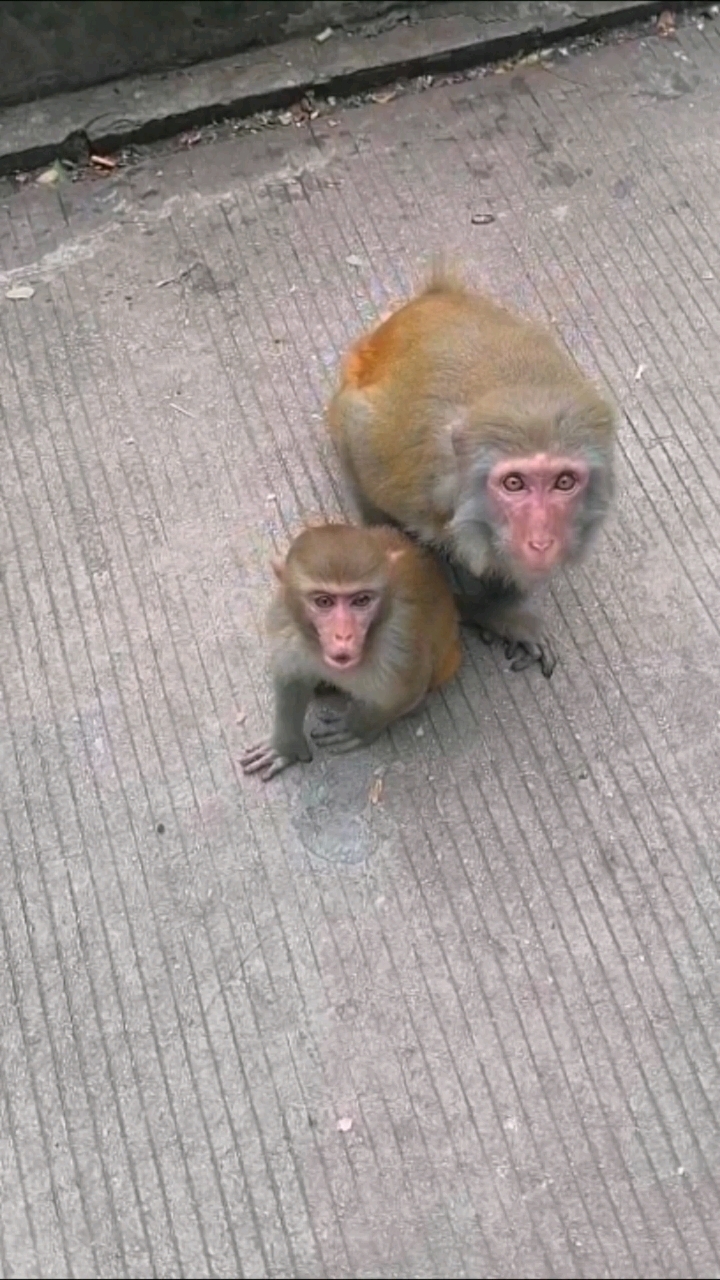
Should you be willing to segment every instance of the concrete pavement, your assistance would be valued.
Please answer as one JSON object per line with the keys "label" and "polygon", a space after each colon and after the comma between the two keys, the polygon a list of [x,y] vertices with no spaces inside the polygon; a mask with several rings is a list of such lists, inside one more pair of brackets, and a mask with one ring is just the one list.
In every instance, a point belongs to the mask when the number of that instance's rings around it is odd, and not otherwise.
{"label": "concrete pavement", "polygon": [[[0,1269],[5,1277],[138,1277],[707,1277],[720,1275],[720,886],[718,761],[720,181],[720,33],[714,20],[492,74],[461,77],[255,134],[226,127],[208,142],[149,151],[131,166],[54,185],[4,183],[0,205],[0,1038]],[[326,752],[267,787],[239,774],[238,753],[268,722],[261,618],[272,587],[267,563],[308,513],[347,509],[321,416],[341,350],[359,329],[410,288],[429,252],[441,248],[463,257],[475,282],[551,323],[588,370],[609,385],[623,410],[619,508],[587,566],[560,578],[545,603],[562,659],[552,680],[509,673],[503,656],[468,637],[460,678],[370,750],[340,759]]]}

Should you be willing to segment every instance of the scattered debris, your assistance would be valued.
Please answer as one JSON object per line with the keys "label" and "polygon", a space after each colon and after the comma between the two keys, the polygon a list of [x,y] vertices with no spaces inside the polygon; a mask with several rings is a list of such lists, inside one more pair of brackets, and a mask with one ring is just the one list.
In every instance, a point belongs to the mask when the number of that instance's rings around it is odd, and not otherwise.
{"label": "scattered debris", "polygon": [[336,1127],[339,1132],[346,1133],[352,1129],[353,1125],[353,1120],[349,1117],[343,1117],[338,1119]]}
{"label": "scattered debris", "polygon": [[348,255],[345,260],[348,265],[352,267],[357,269],[362,268],[363,264],[363,260],[356,255]]}
{"label": "scattered debris", "polygon": [[474,225],[489,225],[496,221],[496,217],[494,214],[487,212],[483,213],[476,213],[471,216],[471,223]]}
{"label": "scattered debris", "polygon": [[641,380],[647,366],[643,363],[640,363],[637,368],[635,372],[634,378],[636,382]]}
{"label": "scattered debris", "polygon": [[421,726],[417,728],[415,732],[415,736],[419,737],[423,737],[425,733],[425,729]]}
{"label": "scattered debris", "polygon": [[371,787],[369,793],[369,800],[372,805],[377,805],[381,799],[384,787],[384,782],[382,777],[376,778]]}
{"label": "scattered debris", "polygon": [[41,185],[54,185],[67,176],[63,167],[60,161],[56,160],[50,168],[42,172],[37,178],[37,183]]}
{"label": "scattered debris", "polygon": [[[398,78],[387,88],[335,95],[314,102],[310,91],[289,109],[270,108],[239,119],[220,121],[182,133],[163,146],[168,150],[191,147],[233,133],[257,133],[267,128],[296,125],[320,119],[332,130],[342,123],[328,114],[340,105],[346,110],[372,102],[383,105],[412,93],[422,92],[434,86],[459,84],[538,65],[546,68],[555,61],[613,43],[620,44],[632,36],[633,27],[585,34],[561,46],[552,46],[511,57],[494,64],[490,63],[440,74]],[[15,174],[18,185],[29,180],[52,186],[62,180],[78,181],[88,174],[106,174],[117,168],[126,167],[161,149],[158,144],[130,145],[119,150],[115,157],[103,157],[91,152],[91,145],[85,131],[77,131],[65,140],[59,157],[50,168],[39,174]],[[668,9],[646,23],[645,30],[666,38],[676,35],[678,25],[684,25],[689,19]],[[720,3],[698,7],[702,18],[694,22],[699,27],[720,15]],[[328,26],[314,37],[320,45],[338,33]],[[481,215],[471,218],[476,225],[486,225],[495,218]]]}
{"label": "scattered debris", "polygon": [[33,297],[35,291],[34,287],[27,285],[16,285],[10,287],[5,293],[6,299],[13,300],[25,300]]}
{"label": "scattered debris", "polygon": [[111,157],[104,156],[97,154],[91,154],[89,158],[91,164],[104,170],[111,171],[117,167],[117,160]]}
{"label": "scattered debris", "polygon": [[241,727],[246,722],[248,713],[245,711],[239,711],[236,715],[235,719],[237,724]]}

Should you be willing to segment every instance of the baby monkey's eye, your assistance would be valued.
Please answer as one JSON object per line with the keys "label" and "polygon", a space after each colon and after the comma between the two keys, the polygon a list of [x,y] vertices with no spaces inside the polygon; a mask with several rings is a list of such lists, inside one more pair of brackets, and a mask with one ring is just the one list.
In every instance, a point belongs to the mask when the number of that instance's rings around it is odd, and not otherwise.
{"label": "baby monkey's eye", "polygon": [[525,486],[524,481],[521,475],[517,473],[512,473],[507,475],[502,482],[505,489],[510,492],[520,492]]}
{"label": "baby monkey's eye", "polygon": [[313,597],[313,603],[319,610],[328,610],[332,608],[335,602],[333,596],[326,594],[318,594]]}
{"label": "baby monkey's eye", "polygon": [[569,492],[575,487],[577,482],[576,477],[572,472],[565,472],[559,475],[555,483],[555,488],[564,492]]}
{"label": "baby monkey's eye", "polygon": [[373,601],[374,597],[371,592],[360,592],[352,598],[353,607],[361,609],[367,608]]}

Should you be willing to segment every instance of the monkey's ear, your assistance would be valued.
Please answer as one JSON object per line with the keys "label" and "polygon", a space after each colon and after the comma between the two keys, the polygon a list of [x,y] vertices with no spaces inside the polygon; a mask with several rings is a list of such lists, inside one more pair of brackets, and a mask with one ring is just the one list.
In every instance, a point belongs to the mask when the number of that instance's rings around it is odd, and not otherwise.
{"label": "monkey's ear", "polygon": [[271,559],[271,566],[274,574],[280,583],[283,583],[285,579],[285,562],[281,557]]}

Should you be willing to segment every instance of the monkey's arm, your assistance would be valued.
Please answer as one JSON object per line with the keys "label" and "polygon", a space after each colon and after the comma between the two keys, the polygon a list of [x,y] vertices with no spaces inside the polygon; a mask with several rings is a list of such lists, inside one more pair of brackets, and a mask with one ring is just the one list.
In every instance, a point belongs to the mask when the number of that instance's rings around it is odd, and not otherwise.
{"label": "monkey's arm", "polygon": [[240,762],[245,774],[260,773],[263,782],[267,782],[291,765],[297,762],[309,762],[312,758],[312,753],[304,733],[304,721],[307,707],[313,691],[313,682],[276,675],[274,680],[275,698],[275,717],[272,737],[268,740],[262,740],[246,750],[241,757]]}

